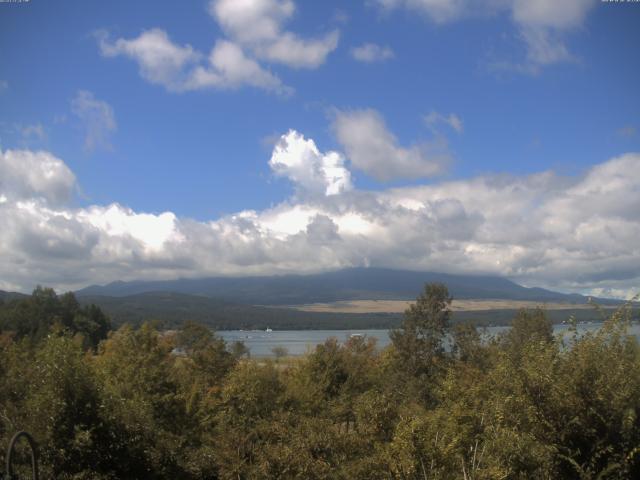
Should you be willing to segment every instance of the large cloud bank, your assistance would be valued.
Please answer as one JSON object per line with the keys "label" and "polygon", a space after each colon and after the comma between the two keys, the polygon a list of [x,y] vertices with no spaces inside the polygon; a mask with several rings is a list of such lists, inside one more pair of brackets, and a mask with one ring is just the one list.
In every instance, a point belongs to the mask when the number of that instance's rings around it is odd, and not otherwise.
{"label": "large cloud bank", "polygon": [[344,156],[338,152],[322,152],[311,139],[291,130],[276,145],[269,163],[275,174],[295,183],[294,197],[264,211],[248,210],[207,222],[178,217],[172,213],[152,214],[138,212],[118,204],[71,207],[77,179],[64,162],[47,151],[9,150],[0,153],[0,288],[27,291],[38,283],[64,288],[138,278],[155,279],[217,275],[272,274],[286,272],[308,272],[365,265],[453,272],[491,273],[508,276],[525,283],[586,292],[627,295],[640,280],[640,178],[636,174],[640,166],[640,154],[631,153],[605,161],[577,177],[561,177],[549,171],[527,176],[485,176],[472,179],[376,191],[354,189]]}

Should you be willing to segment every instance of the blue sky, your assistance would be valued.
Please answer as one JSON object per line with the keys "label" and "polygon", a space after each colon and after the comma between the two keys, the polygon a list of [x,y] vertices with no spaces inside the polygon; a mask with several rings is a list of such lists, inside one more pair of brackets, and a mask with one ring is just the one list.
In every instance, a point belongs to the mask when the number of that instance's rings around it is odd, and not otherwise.
{"label": "blue sky", "polygon": [[[485,2],[411,0],[327,1],[257,0],[198,2],[34,1],[0,5],[0,143],[4,158],[3,207],[6,218],[25,218],[14,202],[32,200],[46,230],[28,229],[31,240],[26,242],[19,224],[1,246],[11,253],[1,266],[5,288],[28,289],[37,282],[67,288],[117,279],[316,271],[363,264],[460,272],[497,273],[527,283],[577,291],[628,293],[638,279],[638,250],[623,239],[597,249],[577,230],[636,232],[639,220],[617,196],[611,211],[566,220],[573,228],[565,233],[547,227],[506,238],[503,230],[535,213],[539,222],[550,222],[549,206],[571,188],[581,191],[617,157],[640,150],[640,28],[640,4],[569,0],[561,4],[547,0],[489,0]],[[504,209],[505,195],[474,212],[473,191],[479,181],[503,192],[531,192],[521,210],[490,219],[486,209]],[[392,220],[407,213],[407,223],[392,228],[430,225],[406,245],[389,246],[399,231],[390,232]],[[236,237],[205,239],[204,226],[251,237],[243,254]],[[448,202],[460,225],[438,222],[438,202]],[[573,259],[563,271],[554,271],[553,244],[565,245],[559,255]],[[317,220],[328,231],[297,246],[299,232],[311,235]],[[182,253],[185,248],[213,255],[210,262],[195,261]],[[53,180],[48,184],[25,177],[25,166]],[[297,251],[291,258],[272,254],[271,248]],[[359,258],[361,242],[377,246]],[[630,180],[630,198],[637,199],[639,185]],[[620,168],[635,168],[637,158],[631,155]],[[410,197],[420,208],[388,198]],[[55,231],[56,219],[76,222]],[[56,175],[46,175],[46,163],[56,165]],[[50,192],[68,188],[64,201]],[[153,241],[136,231],[158,232]],[[34,244],[34,251],[9,247]]]}

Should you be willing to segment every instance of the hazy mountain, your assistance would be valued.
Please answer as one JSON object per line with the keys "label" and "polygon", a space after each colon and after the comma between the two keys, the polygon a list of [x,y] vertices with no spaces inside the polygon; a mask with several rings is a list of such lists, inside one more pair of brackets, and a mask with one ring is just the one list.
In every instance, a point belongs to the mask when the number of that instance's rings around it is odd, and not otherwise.
{"label": "hazy mountain", "polygon": [[102,286],[94,285],[75,292],[79,297],[96,295],[121,297],[151,292],[171,292],[222,299],[231,302],[256,305],[287,305],[362,299],[387,299],[408,300],[415,299],[426,282],[444,282],[455,299],[499,299],[550,302],[587,303],[587,297],[575,294],[565,294],[539,288],[527,288],[507,279],[494,276],[457,275],[429,272],[420,272],[373,268],[352,268],[332,272],[309,275],[290,275],[234,278],[224,277],[162,281],[149,281],[115,282]]}
{"label": "hazy mountain", "polygon": [[[539,288],[526,288],[504,278],[489,276],[456,275],[371,268],[355,268],[313,275],[289,275],[265,277],[184,279],[169,281],[150,281],[116,282],[103,286],[92,286],[75,292],[81,304],[97,303],[112,319],[115,326],[126,322],[138,324],[146,320],[158,320],[166,328],[178,327],[186,320],[193,320],[221,329],[253,328],[298,329],[389,328],[400,324],[402,313],[352,313],[308,312],[282,307],[288,305],[346,300],[381,299],[414,300],[426,282],[444,282],[456,299],[495,299],[584,304],[588,299],[580,295],[568,295]],[[509,324],[517,309],[502,310],[455,312],[453,321],[469,321],[481,325]],[[598,320],[598,314],[591,309],[578,309],[574,311],[562,310],[546,312],[553,321],[564,321],[572,314],[581,320]],[[0,291],[0,301],[25,295],[17,293]],[[598,299],[601,304],[615,302]]]}
{"label": "hazy mountain", "polygon": [[9,292],[1,290],[0,291],[0,301],[6,301],[17,298],[25,297],[27,295],[25,295],[21,293],[13,292]]}

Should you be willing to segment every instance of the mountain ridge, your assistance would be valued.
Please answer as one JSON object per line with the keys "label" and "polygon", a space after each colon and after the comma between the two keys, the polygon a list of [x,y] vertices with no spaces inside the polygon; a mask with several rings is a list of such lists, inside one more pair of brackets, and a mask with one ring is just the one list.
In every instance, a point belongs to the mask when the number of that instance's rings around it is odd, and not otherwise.
{"label": "mountain ridge", "polygon": [[[425,283],[441,282],[447,285],[452,296],[457,299],[487,299],[528,300],[542,302],[560,302],[582,304],[588,303],[588,297],[577,294],[566,294],[537,287],[525,287],[503,277],[486,275],[464,275],[379,268],[350,268],[325,273],[302,275],[291,274],[272,276],[183,278],[175,280],[115,282],[104,285],[92,285],[75,292],[78,297],[95,296],[123,297],[151,292],[169,292],[215,298],[235,303],[257,305],[289,305],[367,299],[414,300],[420,293]],[[610,299],[597,299],[603,303],[618,303]]]}

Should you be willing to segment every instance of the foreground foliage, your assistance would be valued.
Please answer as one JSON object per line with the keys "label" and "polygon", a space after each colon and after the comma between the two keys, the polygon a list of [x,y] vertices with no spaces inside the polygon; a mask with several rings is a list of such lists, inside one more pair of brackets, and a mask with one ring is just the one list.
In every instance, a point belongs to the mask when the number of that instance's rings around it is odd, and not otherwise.
{"label": "foreground foliage", "polygon": [[[57,297],[45,288],[34,292],[33,305],[13,306],[25,323],[5,323],[0,336],[0,445],[5,445],[13,432],[22,428],[33,433],[41,447],[43,478],[75,479],[156,478],[210,479],[288,478],[325,479],[640,479],[640,350],[636,338],[626,334],[630,313],[623,309],[612,315],[598,332],[555,338],[543,310],[521,311],[506,334],[489,340],[467,324],[450,328],[450,298],[444,285],[429,285],[405,315],[404,325],[391,333],[392,345],[380,352],[371,339],[356,337],[341,342],[331,338],[301,359],[247,360],[240,345],[232,348],[202,326],[188,322],[179,332],[160,333],[150,323],[136,329],[125,325],[100,342],[101,312],[74,309],[71,297]],[[75,314],[65,316],[64,301]]]}

